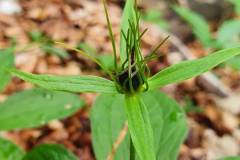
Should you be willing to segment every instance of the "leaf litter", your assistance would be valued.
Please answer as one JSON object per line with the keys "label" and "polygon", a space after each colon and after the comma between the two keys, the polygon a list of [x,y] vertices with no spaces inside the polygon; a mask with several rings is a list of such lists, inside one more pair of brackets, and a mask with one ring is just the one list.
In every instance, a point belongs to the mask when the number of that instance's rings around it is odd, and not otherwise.
{"label": "leaf litter", "polygon": [[[7,15],[0,13],[0,47],[2,48],[10,45],[11,42],[10,37],[14,36],[20,48],[31,42],[27,34],[34,30],[40,31],[52,39],[58,41],[64,41],[69,44],[75,46],[80,42],[84,42],[97,50],[97,53],[104,54],[111,53],[111,43],[108,37],[107,25],[104,16],[102,5],[99,1],[84,1],[70,0],[66,2],[62,0],[32,0],[30,1],[24,0],[19,2],[22,10],[19,14],[11,15]],[[234,110],[232,111],[219,105],[223,103],[210,94],[197,83],[197,77],[179,84],[175,84],[161,89],[165,91],[177,100],[184,106],[186,96],[195,104],[191,107],[198,107],[202,109],[202,112],[194,112],[194,110],[187,112],[190,129],[188,136],[184,144],[182,145],[179,157],[180,160],[193,159],[211,159],[218,158],[220,153],[224,156],[238,154],[240,153],[239,114]],[[60,121],[49,122],[49,124],[39,128],[8,132],[4,135],[13,140],[25,149],[29,150],[38,144],[45,143],[60,143],[64,145],[83,160],[91,160],[95,159],[93,153],[91,143],[91,133],[89,119],[89,110],[91,105],[94,101],[96,94],[80,94],[86,101],[86,107],[67,119]],[[16,53],[16,66],[22,70],[35,73],[44,73],[64,75],[70,75],[89,74],[98,75],[103,74],[95,64],[69,50],[69,57],[64,59],[52,54],[48,54],[36,47]],[[214,71],[228,87],[235,91],[240,91],[240,75],[228,68],[217,68]],[[158,53],[163,55],[155,61],[148,63],[153,74],[170,64],[169,59],[169,53],[174,51],[174,46],[171,44],[167,43]],[[110,3],[108,7],[113,28],[113,32],[118,44],[121,9],[118,3]],[[0,94],[1,101],[14,92],[32,87],[33,86],[18,79],[14,78],[3,93]],[[148,26],[149,30],[143,38],[142,46],[144,54],[151,49],[152,44],[158,42],[160,37],[153,36],[155,27]],[[198,42],[192,41],[186,45],[195,55],[200,57],[206,54],[201,46]],[[225,101],[225,107],[231,108],[231,103]],[[65,108],[69,109],[72,107],[66,104]]]}

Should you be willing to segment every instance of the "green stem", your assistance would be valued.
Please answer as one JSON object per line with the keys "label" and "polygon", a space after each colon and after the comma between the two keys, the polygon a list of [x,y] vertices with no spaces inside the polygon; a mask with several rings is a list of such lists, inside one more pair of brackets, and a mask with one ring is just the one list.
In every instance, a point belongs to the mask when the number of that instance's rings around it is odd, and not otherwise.
{"label": "green stem", "polygon": [[115,41],[112,30],[112,24],[111,26],[109,15],[107,10],[106,1],[104,0],[102,0],[104,7],[105,15],[107,20],[107,24],[109,32],[112,45],[114,54],[114,62],[115,70],[116,72],[118,68],[117,63],[117,57],[116,48]]}
{"label": "green stem", "polygon": [[135,150],[132,140],[131,136],[130,138],[130,160],[135,160]]}

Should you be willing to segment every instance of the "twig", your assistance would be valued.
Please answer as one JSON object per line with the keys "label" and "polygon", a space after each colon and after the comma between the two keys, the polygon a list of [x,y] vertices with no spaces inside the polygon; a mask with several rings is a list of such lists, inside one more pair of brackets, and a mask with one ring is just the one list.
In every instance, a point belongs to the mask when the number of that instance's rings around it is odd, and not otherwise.
{"label": "twig", "polygon": [[120,133],[119,134],[119,135],[113,145],[111,152],[108,154],[107,159],[108,160],[113,160],[116,152],[120,144],[121,144],[125,137],[127,133],[128,129],[128,124],[129,123],[125,122],[124,126]]}

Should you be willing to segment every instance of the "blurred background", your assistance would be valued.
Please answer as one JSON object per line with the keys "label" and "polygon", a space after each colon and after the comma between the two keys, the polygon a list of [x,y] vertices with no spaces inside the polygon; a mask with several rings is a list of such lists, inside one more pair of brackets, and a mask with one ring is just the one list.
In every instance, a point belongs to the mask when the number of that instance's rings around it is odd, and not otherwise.
{"label": "blurred background", "polygon": [[[55,44],[54,41],[60,41],[72,46],[83,50],[95,56],[109,69],[113,69],[113,55],[103,8],[101,1],[95,0],[0,0],[0,49],[16,45],[15,60],[15,65],[19,70],[40,74],[73,75],[88,74],[106,76],[97,65],[85,57]],[[240,0],[141,0],[138,7],[142,12],[141,29],[149,28],[142,40],[142,51],[145,55],[160,41],[170,34],[170,39],[161,47],[158,53],[160,57],[148,64],[151,69],[152,74],[170,65],[186,60],[203,57],[214,51],[239,45],[240,39]],[[189,126],[189,133],[184,143],[181,147],[179,160],[214,160],[221,157],[227,156],[240,155],[240,57],[238,56],[220,65],[210,72],[196,78],[191,79],[178,84],[169,85],[160,89],[178,101],[186,112]],[[86,101],[85,107],[72,116],[62,121],[54,121],[42,127],[34,129],[27,129],[19,131],[3,132],[1,134],[28,150],[41,143],[59,143],[64,145],[83,160],[94,160],[91,138],[91,132],[89,118],[89,111],[97,94],[90,93],[78,95]],[[124,0],[109,0],[108,8],[115,38],[119,49],[121,15],[124,4]],[[0,101],[4,101],[8,96],[18,91],[32,88],[33,85],[14,77],[0,95]]]}

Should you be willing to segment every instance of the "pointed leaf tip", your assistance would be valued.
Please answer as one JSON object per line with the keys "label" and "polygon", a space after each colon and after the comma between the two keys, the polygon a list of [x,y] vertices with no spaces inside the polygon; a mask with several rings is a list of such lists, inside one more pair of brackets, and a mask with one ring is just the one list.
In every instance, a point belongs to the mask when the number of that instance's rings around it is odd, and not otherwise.
{"label": "pointed leaf tip", "polygon": [[237,55],[240,55],[240,47],[234,47],[236,48],[232,48],[218,51],[207,56],[199,59],[186,61],[173,65],[164,69],[153,76],[148,80],[149,85],[150,89],[154,89],[157,88],[173,83],[177,83],[185,80],[199,75],[215,67],[221,63]]}

